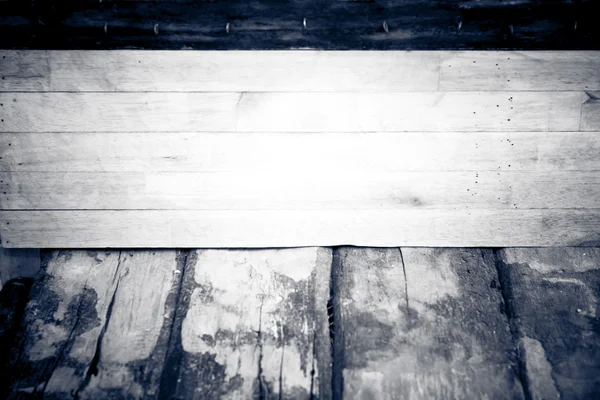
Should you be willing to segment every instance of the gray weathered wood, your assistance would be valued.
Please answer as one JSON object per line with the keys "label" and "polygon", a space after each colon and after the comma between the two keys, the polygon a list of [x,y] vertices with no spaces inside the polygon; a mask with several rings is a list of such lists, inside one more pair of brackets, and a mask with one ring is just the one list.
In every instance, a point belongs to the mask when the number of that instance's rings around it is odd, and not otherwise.
{"label": "gray weathered wood", "polygon": [[186,263],[180,303],[177,312],[174,334],[177,341],[172,345],[161,395],[162,398],[208,399],[260,399],[282,398],[289,399],[330,398],[331,368],[327,307],[332,250],[320,248],[278,250],[193,250]]}
{"label": "gray weathered wood", "polygon": [[366,134],[334,133],[294,133],[286,132],[264,133],[178,132],[168,134],[146,131],[141,133],[1,133],[0,138],[0,171],[9,172],[27,171],[38,172],[231,172],[238,171],[264,173],[289,168],[336,173],[346,172],[451,171],[544,171],[567,170],[600,171],[600,135],[594,132],[390,132],[373,132]]}
{"label": "gray weathered wood", "polygon": [[9,248],[29,247],[54,248],[61,247],[168,247],[245,248],[351,245],[380,247],[398,246],[493,247],[528,246],[594,246],[600,239],[600,209],[559,209],[449,210],[422,209],[417,213],[411,209],[398,210],[148,210],[140,211],[136,210],[0,211],[0,219],[9,222],[10,229],[0,225],[3,246]]}
{"label": "gray weathered wood", "polygon": [[135,398],[156,398],[169,339],[182,265],[178,263],[176,251],[147,250],[120,252],[59,251],[53,253],[46,266],[44,279],[38,282],[32,290],[31,299],[25,314],[26,329],[19,358],[12,369],[14,376],[11,399],[28,394],[60,399],[75,396],[80,399]]}
{"label": "gray weathered wood", "polygon": [[[294,93],[270,92],[185,93],[181,92],[157,93],[148,92],[104,93],[91,92],[47,93],[0,93],[0,132],[167,132],[188,131],[263,132],[362,132],[385,131],[537,131],[580,131],[581,104],[587,95],[581,91],[545,92],[541,91],[505,92],[482,91],[478,92],[404,92],[390,93],[298,92]],[[600,127],[593,123],[585,128],[590,131],[599,131]]]}
{"label": "gray weathered wood", "polygon": [[341,248],[334,254],[335,298],[335,332],[336,364],[343,368],[343,376],[338,376],[338,390],[342,391],[345,399],[386,399],[523,398],[513,344],[501,294],[498,287],[492,250],[401,248],[377,249],[355,248]]}
{"label": "gray weathered wood", "polygon": [[600,90],[600,51],[550,51],[546,52],[478,51],[428,51],[414,52],[398,51],[342,52],[320,51],[231,51],[227,52],[149,51],[132,50],[118,51],[6,51],[0,51],[0,69],[5,79],[0,80],[0,91],[268,91],[428,91],[527,90]]}
{"label": "gray weathered wood", "polygon": [[501,90],[506,91],[539,90],[597,90],[600,85],[600,51],[546,51],[542,52],[528,51],[464,51],[443,53],[440,65],[440,74],[439,91],[446,91]]}
{"label": "gray weathered wood", "polygon": [[335,210],[350,209],[359,210],[438,209],[442,210],[489,209],[559,209],[566,208],[589,209],[600,208],[600,174],[596,171],[512,171],[424,172],[350,171],[339,172],[335,177],[302,165],[285,165],[273,171],[247,172],[242,170],[234,172],[169,173],[117,172],[38,173],[34,172],[0,173],[1,187],[6,195],[0,197],[0,209],[11,210],[144,209],[215,210]]}
{"label": "gray weathered wood", "polygon": [[600,332],[598,326],[600,286],[600,248],[513,248],[500,250],[499,256],[502,285],[506,288],[511,321],[519,339],[519,347],[523,358],[525,379],[531,399],[591,399],[600,397]]}

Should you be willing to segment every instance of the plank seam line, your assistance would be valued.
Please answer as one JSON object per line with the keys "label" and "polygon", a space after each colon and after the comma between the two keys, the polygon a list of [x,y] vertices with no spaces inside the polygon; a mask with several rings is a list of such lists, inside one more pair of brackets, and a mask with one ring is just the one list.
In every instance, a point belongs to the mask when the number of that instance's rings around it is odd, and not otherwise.
{"label": "plank seam line", "polygon": [[564,92],[571,93],[600,90],[600,86],[598,89],[591,88],[571,89],[567,90],[545,89],[528,89],[506,90],[438,90],[365,90],[361,89],[340,91],[336,90],[318,91],[320,90],[277,90],[267,91],[261,90],[257,91],[251,90],[222,90],[208,91],[204,90],[192,91],[174,91],[170,90],[162,91],[153,91],[111,90],[102,91],[84,90],[71,91],[67,90],[62,91],[58,90],[46,91],[6,91],[0,90],[0,94],[94,94],[154,94],[180,93],[183,94],[237,94],[241,93],[254,94],[314,94],[335,93],[346,94],[362,93],[371,94],[388,94],[411,93],[511,93],[549,93]]}
{"label": "plank seam line", "polygon": [[522,134],[541,133],[564,134],[575,134],[586,133],[595,134],[600,130],[587,130],[583,131],[577,130],[492,130],[488,129],[474,130],[375,130],[364,130],[348,131],[350,130],[328,131],[316,130],[308,131],[300,130],[296,131],[281,129],[283,130],[270,131],[242,130],[244,131],[228,130],[208,130],[204,131],[192,130],[162,130],[158,131],[148,130],[135,131],[105,130],[95,131],[91,130],[65,131],[0,131],[2,134],[25,135],[32,135],[53,134],[68,135],[108,134],[112,135],[123,134],[141,135],[142,134],[185,134],[214,135],[225,134],[245,136],[252,135],[263,135],[267,136],[282,135],[290,136],[309,135],[313,136],[334,135],[352,135],[356,136],[366,134],[392,135],[393,134],[444,134],[442,135],[483,133],[490,134]]}
{"label": "plank seam line", "polygon": [[[148,212],[171,211],[176,212],[195,211],[226,212],[238,213],[239,212],[251,212],[262,213],[266,212],[279,213],[287,213],[291,211],[314,212],[314,213],[333,212],[366,211],[379,213],[398,212],[414,211],[415,208],[400,208],[378,209],[372,208],[303,208],[292,208],[278,209],[268,208],[260,209],[254,208],[250,209],[234,208],[236,209],[226,208],[221,209],[209,208],[147,208],[137,209],[133,208],[113,209],[82,209],[13,209],[4,209],[0,208],[0,212],[10,213],[29,212],[66,212],[68,213],[79,212]],[[477,211],[518,213],[524,211],[600,211],[600,207],[558,208],[559,207],[536,208],[471,208],[457,209],[433,207],[431,208],[425,208],[421,207],[420,210],[427,212],[440,211],[476,212]]]}

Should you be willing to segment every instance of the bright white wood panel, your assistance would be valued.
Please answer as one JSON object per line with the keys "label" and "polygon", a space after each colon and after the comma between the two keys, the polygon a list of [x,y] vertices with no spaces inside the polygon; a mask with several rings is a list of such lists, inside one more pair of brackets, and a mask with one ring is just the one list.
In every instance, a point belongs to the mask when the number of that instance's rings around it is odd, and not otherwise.
{"label": "bright white wood panel", "polygon": [[0,80],[0,91],[387,91],[436,91],[440,91],[521,90],[600,90],[600,51],[406,51],[200,51],[148,51],[138,50],[80,51],[2,50],[0,54],[0,71],[4,79]]}
{"label": "bright white wood panel", "polygon": [[510,91],[541,90],[597,90],[600,85],[600,51],[461,51],[457,52],[443,52],[441,56],[439,91],[458,91],[497,90]]}
{"label": "bright white wood panel", "polygon": [[278,170],[257,172],[175,173],[124,173],[112,172],[50,173],[34,172],[0,173],[0,209],[61,209],[171,209],[244,210],[248,209],[271,210],[338,210],[342,209],[375,210],[410,209],[417,213],[424,209],[439,209],[451,214],[454,210],[477,209],[587,208],[600,208],[600,173],[596,171],[567,171],[535,172],[531,171],[437,172],[388,172],[375,170],[358,172],[339,172],[304,169],[303,166],[283,165]]}
{"label": "bright white wood panel", "polygon": [[[298,132],[328,132],[419,131],[578,131],[582,104],[587,95],[581,92],[447,92],[437,93],[415,92],[411,93],[244,93],[240,99],[237,114],[236,131],[263,132],[291,131]],[[599,130],[600,126],[589,126],[587,130]]]}
{"label": "bright white wood panel", "polygon": [[[409,131],[579,131],[583,101],[589,97],[582,92],[521,92],[510,94],[503,92],[468,92],[356,93],[171,93],[0,93],[0,131],[9,132],[141,132],[214,131],[265,132],[348,132]],[[591,123],[586,129],[592,131],[600,130],[600,126]]]}
{"label": "bright white wood panel", "polygon": [[166,51],[112,50],[108,51],[0,51],[0,69],[6,78],[0,81],[0,91],[127,91],[131,92],[150,91],[170,92],[175,91],[191,92],[198,91],[347,91],[437,91],[441,52],[427,52],[295,51]]}
{"label": "bright white wood panel", "polygon": [[0,211],[2,243],[4,247],[38,247],[42,248],[79,247],[194,247],[198,248],[247,247],[292,247],[318,245],[352,245],[381,247],[404,246],[484,247],[570,246],[585,245],[597,246],[600,239],[600,210],[465,210],[449,213],[444,210],[422,210],[417,213],[412,210],[336,210],[284,211],[189,211]]}
{"label": "bright white wood panel", "polygon": [[594,132],[487,132],[483,133],[463,132],[428,132],[316,133],[257,133],[187,132],[160,133],[145,132],[137,133],[0,133],[0,171],[110,172],[201,171],[271,171],[287,166],[324,171],[388,171],[544,171],[565,170],[600,171],[600,135]]}

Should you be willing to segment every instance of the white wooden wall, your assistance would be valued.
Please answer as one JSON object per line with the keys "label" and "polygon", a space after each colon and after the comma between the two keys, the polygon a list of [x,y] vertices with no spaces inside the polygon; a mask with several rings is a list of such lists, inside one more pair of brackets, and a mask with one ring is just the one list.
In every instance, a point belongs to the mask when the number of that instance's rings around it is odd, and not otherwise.
{"label": "white wooden wall", "polygon": [[320,245],[411,246],[538,246],[598,244],[600,235],[600,52],[417,52],[231,51],[227,52],[149,51],[0,51],[0,231],[3,247],[272,247]]}

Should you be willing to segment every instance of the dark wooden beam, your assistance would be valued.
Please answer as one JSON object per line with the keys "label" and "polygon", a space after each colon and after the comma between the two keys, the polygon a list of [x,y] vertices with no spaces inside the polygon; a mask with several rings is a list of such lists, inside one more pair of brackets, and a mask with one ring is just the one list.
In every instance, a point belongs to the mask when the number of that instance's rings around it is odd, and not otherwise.
{"label": "dark wooden beam", "polygon": [[334,50],[451,49],[600,49],[600,26],[597,22],[599,5],[597,0],[428,0],[323,1],[317,0],[260,1],[256,0],[178,1],[41,0],[29,2],[9,0],[0,2],[0,48],[43,49],[114,49],[135,48],[158,49],[274,49],[309,48]]}

